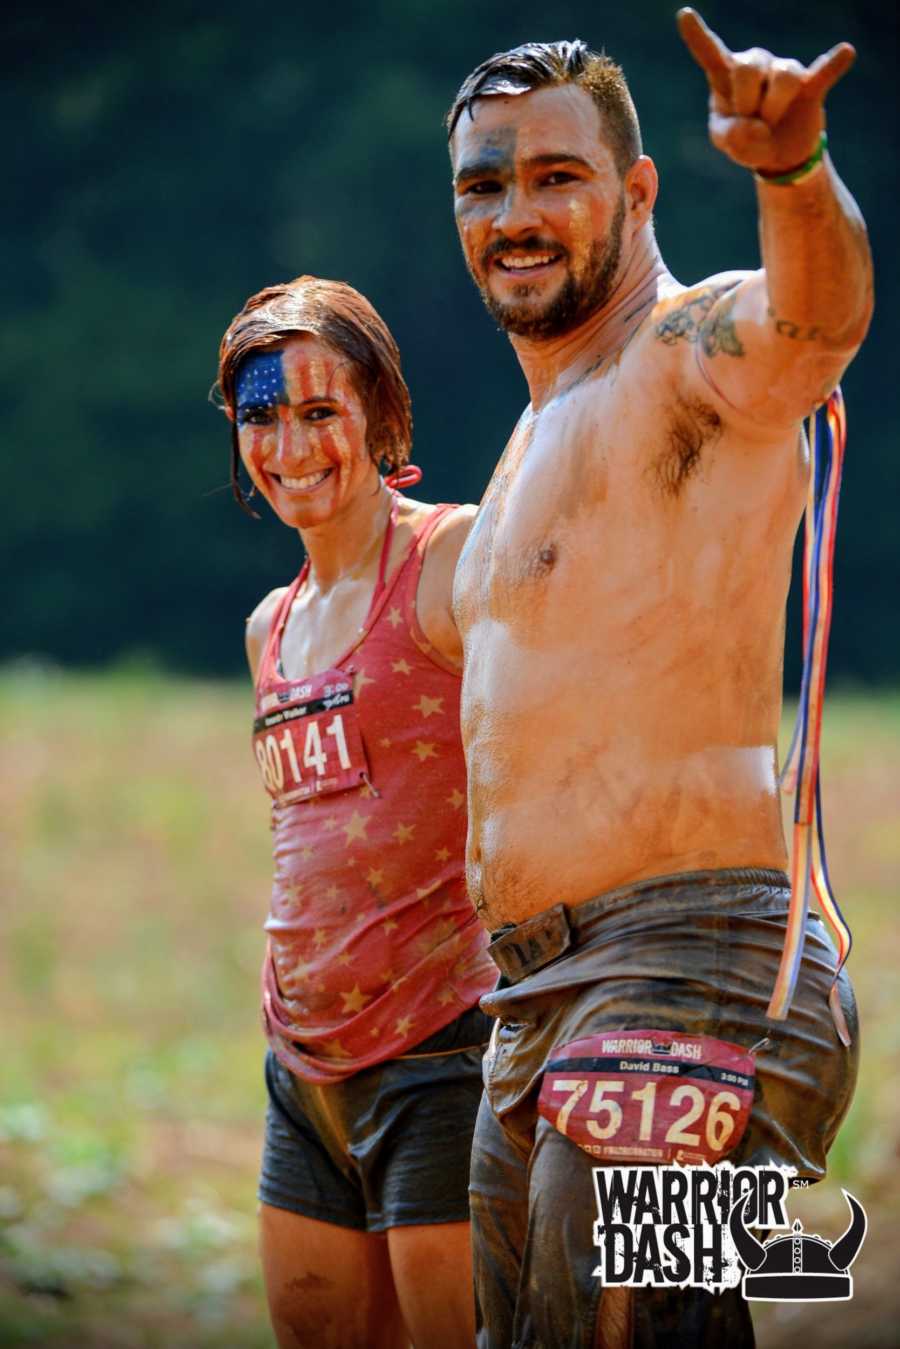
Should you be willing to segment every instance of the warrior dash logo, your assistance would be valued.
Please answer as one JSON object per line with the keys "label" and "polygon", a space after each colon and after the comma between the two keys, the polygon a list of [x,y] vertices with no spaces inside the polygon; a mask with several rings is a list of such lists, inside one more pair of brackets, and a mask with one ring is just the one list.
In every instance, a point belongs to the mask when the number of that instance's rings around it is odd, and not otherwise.
{"label": "warrior dash logo", "polygon": [[755,1300],[809,1300],[846,1299],[852,1297],[852,1279],[847,1271],[861,1248],[866,1229],[866,1214],[854,1197],[844,1192],[852,1213],[850,1227],[834,1245],[815,1235],[802,1233],[802,1224],[795,1222],[789,1234],[761,1243],[747,1228],[789,1228],[785,1202],[794,1171],[786,1167],[735,1167],[723,1162],[716,1166],[601,1167],[592,1171],[598,1216],[594,1226],[594,1243],[600,1250],[600,1262],[592,1272],[606,1285],[663,1287],[692,1286],[715,1292],[742,1284],[744,1297]]}

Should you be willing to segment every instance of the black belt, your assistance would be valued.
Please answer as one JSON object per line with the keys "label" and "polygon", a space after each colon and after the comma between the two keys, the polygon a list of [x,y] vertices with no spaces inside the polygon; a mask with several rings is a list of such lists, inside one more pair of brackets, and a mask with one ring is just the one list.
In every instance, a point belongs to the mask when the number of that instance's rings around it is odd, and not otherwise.
{"label": "black belt", "polygon": [[517,982],[559,957],[574,945],[574,934],[566,905],[559,904],[518,924],[507,924],[493,934],[487,952],[510,984]]}

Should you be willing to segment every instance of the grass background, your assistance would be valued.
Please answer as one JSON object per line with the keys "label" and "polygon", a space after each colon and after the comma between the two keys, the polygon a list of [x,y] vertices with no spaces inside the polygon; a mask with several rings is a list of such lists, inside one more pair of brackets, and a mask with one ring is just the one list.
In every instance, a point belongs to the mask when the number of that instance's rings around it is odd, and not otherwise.
{"label": "grass background", "polygon": [[[266,804],[249,751],[249,693],[241,685],[177,680],[139,668],[83,677],[24,665],[0,674],[0,1303],[0,1345],[247,1347],[271,1345],[255,1252],[255,1184],[263,1107],[257,982],[270,867]],[[808,1330],[822,1346],[888,1346],[900,1343],[900,1109],[900,938],[894,908],[900,864],[900,697],[847,694],[829,698],[824,733],[824,788],[832,877],[856,938],[851,963],[863,1024],[863,1065],[855,1103],[833,1151],[829,1182],[792,1198],[791,1213],[833,1240],[847,1225],[841,1184],[869,1208],[870,1231],[854,1270],[857,1291],[851,1304],[765,1305],[756,1314],[760,1345],[780,1349]]]}

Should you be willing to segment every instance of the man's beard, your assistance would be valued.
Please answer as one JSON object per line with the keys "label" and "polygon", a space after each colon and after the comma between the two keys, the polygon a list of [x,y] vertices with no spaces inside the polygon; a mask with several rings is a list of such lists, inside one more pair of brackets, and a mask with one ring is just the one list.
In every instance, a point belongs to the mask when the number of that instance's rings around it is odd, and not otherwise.
{"label": "man's beard", "polygon": [[[540,340],[557,337],[577,327],[609,300],[620,261],[625,204],[622,196],[605,242],[593,242],[584,274],[579,278],[569,272],[561,289],[542,311],[526,305],[518,306],[515,301],[505,303],[496,299],[485,285],[478,285],[487,309],[503,330],[510,334]],[[550,252],[555,250],[535,241],[530,244],[504,247],[503,252]]]}

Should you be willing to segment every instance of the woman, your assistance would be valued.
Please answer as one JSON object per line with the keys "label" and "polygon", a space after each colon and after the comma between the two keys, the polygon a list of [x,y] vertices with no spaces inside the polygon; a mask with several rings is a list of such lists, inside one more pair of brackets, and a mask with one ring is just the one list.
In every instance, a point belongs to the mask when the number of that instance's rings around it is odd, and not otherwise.
{"label": "woman", "polygon": [[465,777],[458,722],[461,650],[451,611],[452,577],[474,508],[437,507],[403,498],[396,489],[420,476],[408,467],[412,415],[395,342],[373,307],[347,284],[305,277],[254,294],[230,325],[220,347],[219,388],[233,426],[233,487],[242,504],[239,464],[285,526],[298,530],[306,558],[296,581],[265,596],[248,621],[247,652],[256,690],[254,751],[272,806],[275,867],[262,986],[269,1102],[260,1189],[262,1258],[270,1311],[280,1344],[377,1348],[404,1345],[453,1349],[474,1342],[467,1195],[469,1146],[481,1090],[480,1061],[489,1023],[476,1004],[495,980],[464,886]]}

